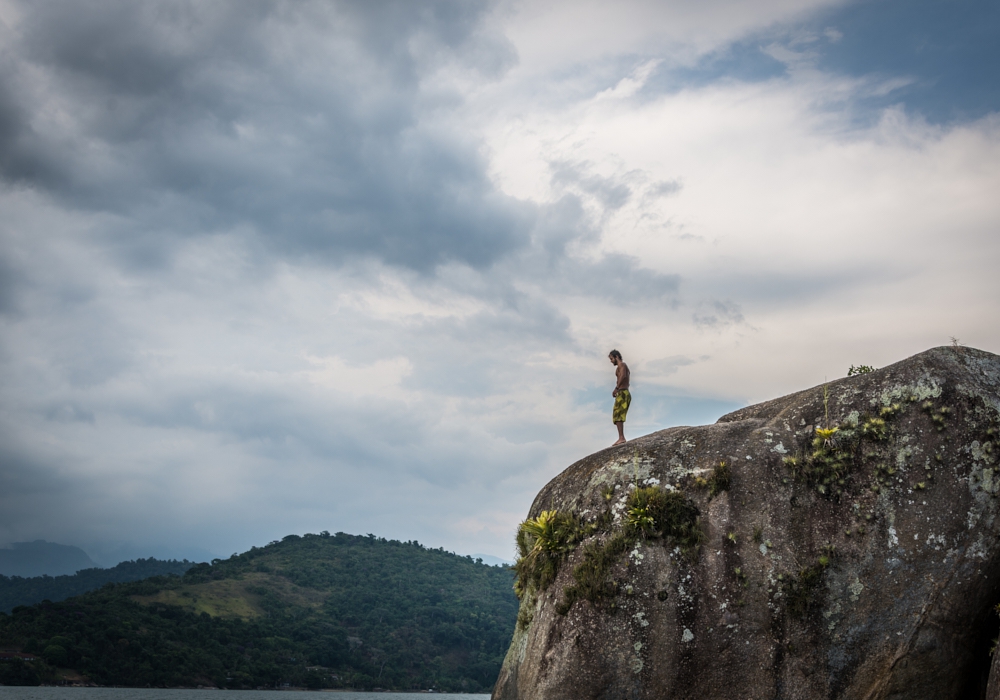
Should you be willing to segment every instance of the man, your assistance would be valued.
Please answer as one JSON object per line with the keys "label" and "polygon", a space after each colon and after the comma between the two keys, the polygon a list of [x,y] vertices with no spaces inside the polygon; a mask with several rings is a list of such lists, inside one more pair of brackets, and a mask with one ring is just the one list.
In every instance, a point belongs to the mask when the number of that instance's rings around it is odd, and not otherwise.
{"label": "man", "polygon": [[626,419],[626,415],[631,401],[631,397],[629,389],[630,373],[628,366],[624,363],[621,353],[615,349],[609,353],[609,360],[616,368],[616,386],[612,393],[615,399],[613,410],[613,421],[618,430],[618,440],[611,446],[616,446],[626,442],[623,430],[623,425]]}

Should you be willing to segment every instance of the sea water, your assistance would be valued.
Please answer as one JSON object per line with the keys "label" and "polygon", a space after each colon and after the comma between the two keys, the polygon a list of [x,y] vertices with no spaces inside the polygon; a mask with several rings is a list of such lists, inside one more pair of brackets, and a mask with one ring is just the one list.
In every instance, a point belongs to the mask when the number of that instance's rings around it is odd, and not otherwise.
{"label": "sea water", "polygon": [[[0,686],[0,700],[286,700],[290,700],[289,693],[315,693],[332,694],[332,700],[414,700],[420,693],[339,691],[335,690],[317,691],[287,690],[221,690],[199,689],[141,689],[119,688],[53,687]],[[434,693],[445,696],[450,700],[488,700],[489,694],[456,694]]]}

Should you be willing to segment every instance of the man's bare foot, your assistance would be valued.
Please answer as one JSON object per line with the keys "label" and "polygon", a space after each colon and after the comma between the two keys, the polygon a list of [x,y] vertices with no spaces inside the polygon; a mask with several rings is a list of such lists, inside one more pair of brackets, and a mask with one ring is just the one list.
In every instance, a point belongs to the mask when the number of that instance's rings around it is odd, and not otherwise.
{"label": "man's bare foot", "polygon": [[627,441],[623,438],[621,438],[611,445],[613,446],[616,446],[622,444],[623,444]]}

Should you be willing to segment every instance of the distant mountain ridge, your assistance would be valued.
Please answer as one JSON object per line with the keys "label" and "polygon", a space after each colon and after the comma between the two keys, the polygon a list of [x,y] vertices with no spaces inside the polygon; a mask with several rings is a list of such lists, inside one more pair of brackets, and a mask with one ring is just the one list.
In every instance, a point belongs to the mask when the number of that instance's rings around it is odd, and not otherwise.
{"label": "distant mountain ridge", "polygon": [[56,602],[97,589],[108,583],[121,583],[141,580],[155,576],[171,575],[182,576],[196,562],[170,560],[166,561],[150,558],[124,562],[108,569],[94,568],[83,569],[72,575],[24,577],[0,575],[0,611],[10,613],[16,606],[31,605],[46,600]]}
{"label": "distant mountain ridge", "polygon": [[94,568],[98,566],[85,551],[75,546],[58,544],[41,540],[30,542],[18,542],[9,544],[6,548],[0,548],[0,575],[26,577],[71,575],[82,569]]}
{"label": "distant mountain ridge", "polygon": [[492,566],[513,566],[514,562],[510,560],[506,560],[492,555],[486,554],[477,553],[470,555],[473,559],[480,559],[485,564]]}

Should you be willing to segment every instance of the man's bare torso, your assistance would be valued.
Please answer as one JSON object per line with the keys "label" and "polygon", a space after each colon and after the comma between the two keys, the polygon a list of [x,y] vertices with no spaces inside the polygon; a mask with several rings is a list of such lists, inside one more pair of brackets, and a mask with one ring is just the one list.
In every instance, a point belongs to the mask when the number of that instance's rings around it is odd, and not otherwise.
{"label": "man's bare torso", "polygon": [[616,367],[616,375],[617,381],[616,388],[616,392],[629,389],[630,373],[628,366],[624,361],[619,360]]}

